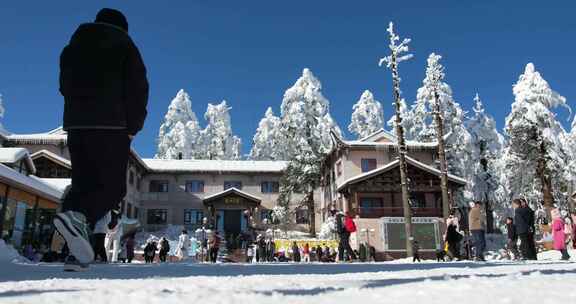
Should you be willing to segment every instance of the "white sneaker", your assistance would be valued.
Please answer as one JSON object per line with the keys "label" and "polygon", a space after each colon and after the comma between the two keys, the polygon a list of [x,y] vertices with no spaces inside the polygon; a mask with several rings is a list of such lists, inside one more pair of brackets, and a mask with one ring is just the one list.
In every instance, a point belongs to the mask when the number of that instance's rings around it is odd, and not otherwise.
{"label": "white sneaker", "polygon": [[66,241],[71,255],[75,257],[79,263],[87,264],[93,261],[94,257],[94,253],[91,245],[89,229],[85,216],[79,212],[67,211],[56,215],[53,222],[55,227]]}

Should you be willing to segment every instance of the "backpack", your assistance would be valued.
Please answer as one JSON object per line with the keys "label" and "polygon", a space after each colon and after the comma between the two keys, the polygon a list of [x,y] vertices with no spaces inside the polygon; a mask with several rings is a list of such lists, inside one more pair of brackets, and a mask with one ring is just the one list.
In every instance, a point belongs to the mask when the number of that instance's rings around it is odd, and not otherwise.
{"label": "backpack", "polygon": [[339,234],[346,232],[346,228],[344,224],[344,216],[340,214],[339,213],[336,217],[336,229]]}
{"label": "backpack", "polygon": [[346,218],[345,221],[345,227],[347,232],[352,233],[356,232],[357,229],[355,224],[353,220],[350,218]]}

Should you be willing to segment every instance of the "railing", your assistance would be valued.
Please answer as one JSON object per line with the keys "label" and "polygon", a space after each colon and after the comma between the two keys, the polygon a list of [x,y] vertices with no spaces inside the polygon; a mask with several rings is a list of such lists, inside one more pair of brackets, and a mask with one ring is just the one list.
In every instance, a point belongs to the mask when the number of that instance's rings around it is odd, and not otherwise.
{"label": "railing", "polygon": [[[378,208],[358,208],[358,215],[362,218],[375,218],[386,217],[403,216],[403,207],[382,207]],[[412,208],[412,216],[421,217],[442,217],[442,208],[416,208]]]}

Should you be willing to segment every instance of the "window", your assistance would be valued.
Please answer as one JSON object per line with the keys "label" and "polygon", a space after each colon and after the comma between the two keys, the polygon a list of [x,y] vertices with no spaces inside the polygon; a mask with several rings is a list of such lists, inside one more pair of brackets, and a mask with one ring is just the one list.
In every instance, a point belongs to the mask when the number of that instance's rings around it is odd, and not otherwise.
{"label": "window", "polygon": [[132,214],[132,205],[131,203],[127,203],[126,212],[126,214],[127,218],[131,218]]}
{"label": "window", "polygon": [[203,193],[204,191],[204,181],[198,180],[194,180],[190,181],[187,181],[186,183],[185,190],[186,192],[197,193]]}
{"label": "window", "polygon": [[138,219],[139,217],[139,209],[138,207],[134,207],[134,211],[133,215],[135,219]]}
{"label": "window", "polygon": [[147,222],[148,224],[157,225],[162,225],[167,223],[167,209],[148,209],[147,214]]}
{"label": "window", "polygon": [[363,208],[383,208],[384,206],[382,199],[383,198],[373,197],[363,197],[365,198],[360,198],[360,207]]}
{"label": "window", "polygon": [[204,217],[204,213],[202,210],[190,209],[185,209],[184,212],[184,224],[187,225],[201,225]]}
{"label": "window", "polygon": [[339,160],[336,164],[336,173],[337,177],[341,176],[342,174],[342,162],[340,161]]}
{"label": "window", "polygon": [[422,208],[426,207],[425,193],[423,192],[411,192],[410,194],[410,198],[411,206],[415,208]]}
{"label": "window", "polygon": [[304,208],[300,208],[296,209],[296,223],[299,224],[309,224],[309,217],[308,210]]}
{"label": "window", "polygon": [[264,193],[278,193],[279,191],[279,182],[271,181],[265,181],[261,183],[261,192]]}
{"label": "window", "polygon": [[230,189],[231,188],[235,188],[239,190],[243,189],[242,188],[242,182],[240,181],[225,181],[224,184],[224,190]]}
{"label": "window", "polygon": [[366,172],[374,170],[377,166],[377,162],[376,159],[361,159],[361,168],[362,172]]}
{"label": "window", "polygon": [[168,184],[169,184],[167,180],[151,180],[150,183],[149,188],[149,192],[168,192]]}
{"label": "window", "polygon": [[138,177],[136,183],[136,189],[139,191],[141,187],[141,179],[142,178]]}
{"label": "window", "polygon": [[129,173],[129,184],[132,185],[134,184],[134,175],[133,171],[130,170]]}

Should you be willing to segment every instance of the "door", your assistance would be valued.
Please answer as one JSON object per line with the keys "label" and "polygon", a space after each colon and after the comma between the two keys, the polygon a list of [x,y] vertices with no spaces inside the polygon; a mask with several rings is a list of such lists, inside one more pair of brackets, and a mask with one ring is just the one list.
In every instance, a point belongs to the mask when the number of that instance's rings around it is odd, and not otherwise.
{"label": "door", "polygon": [[224,228],[227,245],[229,249],[234,249],[239,248],[238,239],[239,234],[240,236],[242,225],[241,221],[242,217],[242,210],[224,210]]}

